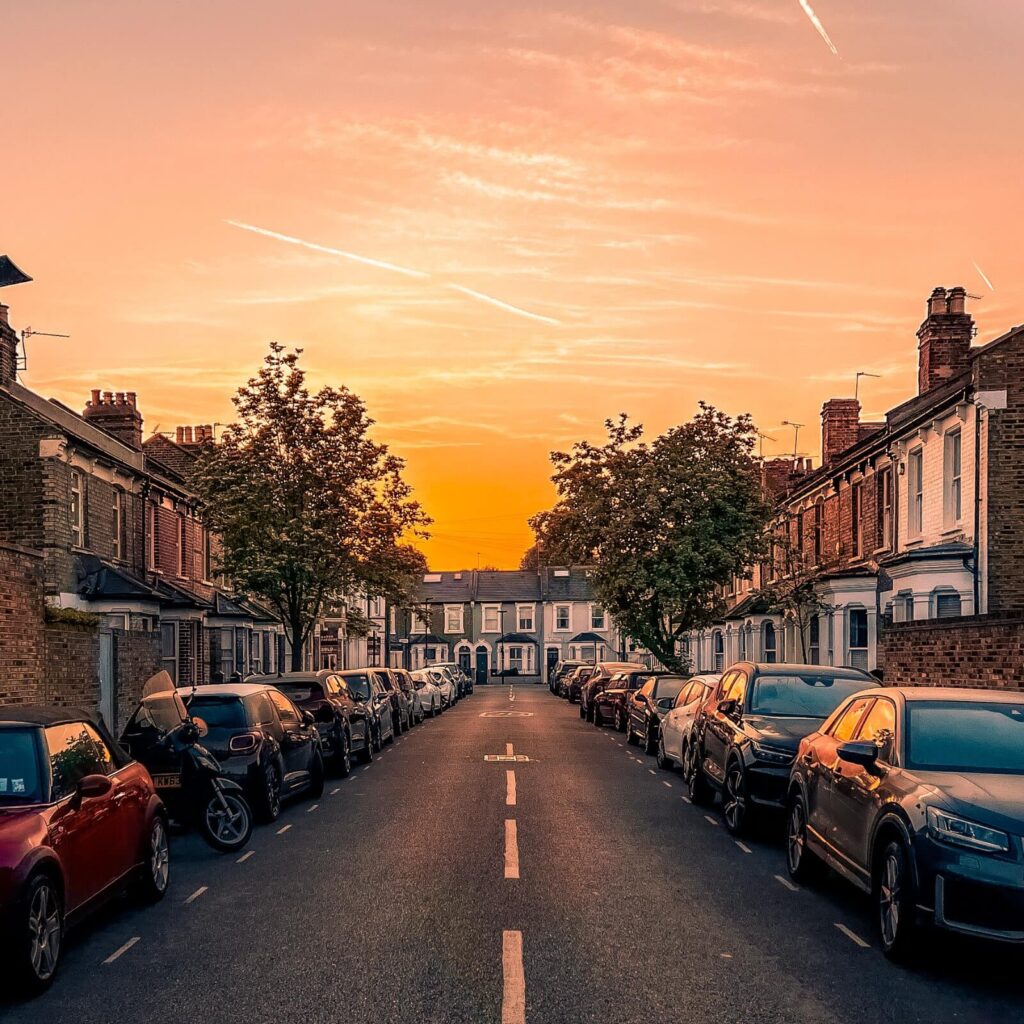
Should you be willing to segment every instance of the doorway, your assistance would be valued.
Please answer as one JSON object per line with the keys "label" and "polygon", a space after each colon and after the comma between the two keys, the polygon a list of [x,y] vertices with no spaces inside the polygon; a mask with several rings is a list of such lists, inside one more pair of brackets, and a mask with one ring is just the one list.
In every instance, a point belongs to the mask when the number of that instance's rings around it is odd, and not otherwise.
{"label": "doorway", "polygon": [[487,684],[488,678],[488,652],[485,646],[480,646],[476,649],[475,656],[476,668],[475,666],[476,685],[483,685]]}

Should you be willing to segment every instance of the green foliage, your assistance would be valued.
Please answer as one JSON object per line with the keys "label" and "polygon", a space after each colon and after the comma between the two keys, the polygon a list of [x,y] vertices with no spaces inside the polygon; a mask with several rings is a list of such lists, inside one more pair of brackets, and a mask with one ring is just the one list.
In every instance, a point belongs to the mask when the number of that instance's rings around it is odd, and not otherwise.
{"label": "green foliage", "polygon": [[641,643],[667,666],[683,670],[676,644],[687,631],[709,625],[723,610],[722,588],[736,575],[743,575],[762,553],[771,510],[763,498],[754,450],[756,430],[748,415],[733,419],[702,402],[695,418],[647,442],[639,425],[630,425],[625,414],[606,424],[608,440],[601,447],[578,441],[570,452],[553,452],[554,480],[559,498],[554,508],[530,521],[551,564],[592,564],[594,592],[624,633]]}
{"label": "green foliage", "polygon": [[403,462],[368,436],[372,423],[361,400],[345,388],[325,387],[311,394],[298,362],[300,350],[288,353],[274,342],[257,376],[241,387],[233,400],[238,420],[223,430],[219,444],[204,448],[191,482],[206,504],[208,522],[221,536],[224,548],[220,569],[242,590],[263,598],[280,614],[293,651],[293,670],[301,667],[301,649],[313,629],[324,604],[356,591],[400,601],[414,589],[416,576],[425,570],[424,557],[401,538],[420,529],[428,521],[402,478]]}
{"label": "green foliage", "polygon": [[85,631],[96,631],[102,623],[102,616],[88,612],[70,608],[62,608],[46,605],[44,609],[45,624],[61,624]]}

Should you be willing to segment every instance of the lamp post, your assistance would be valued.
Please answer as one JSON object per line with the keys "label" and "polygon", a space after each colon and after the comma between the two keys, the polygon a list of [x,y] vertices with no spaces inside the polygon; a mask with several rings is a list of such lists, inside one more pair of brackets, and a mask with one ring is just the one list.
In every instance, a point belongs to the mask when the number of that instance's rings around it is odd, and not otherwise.
{"label": "lamp post", "polygon": [[504,627],[504,617],[507,610],[503,607],[499,607],[498,613],[499,615],[499,633],[498,650],[500,663],[501,685],[504,686],[505,678],[505,665],[504,638],[505,634]]}

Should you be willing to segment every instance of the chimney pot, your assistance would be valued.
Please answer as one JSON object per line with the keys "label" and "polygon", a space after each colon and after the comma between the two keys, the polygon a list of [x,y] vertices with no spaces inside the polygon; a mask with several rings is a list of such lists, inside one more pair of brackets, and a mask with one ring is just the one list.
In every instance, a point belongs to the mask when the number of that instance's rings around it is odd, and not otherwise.
{"label": "chimney pot", "polygon": [[131,407],[135,408],[137,404],[137,392],[126,392],[126,398],[127,402]]}
{"label": "chimney pot", "polygon": [[184,433],[184,429],[181,425],[176,428],[176,438],[175,436],[176,443],[181,444],[183,441]]}
{"label": "chimney pot", "polygon": [[843,453],[855,445],[859,438],[859,419],[860,405],[856,398],[833,398],[823,404],[821,413],[822,419],[822,465],[830,464]]}
{"label": "chimney pot", "polygon": [[101,393],[99,389],[93,389],[91,392],[91,400],[88,404],[92,406],[99,406],[101,398]]}
{"label": "chimney pot", "polygon": [[948,303],[948,312],[951,314],[961,314],[965,313],[966,299],[966,289],[960,286],[950,289],[947,295]]}
{"label": "chimney pot", "polygon": [[184,427],[185,439],[185,443],[191,444],[193,440],[192,432],[192,428],[193,427],[189,426]]}
{"label": "chimney pot", "polygon": [[944,288],[940,287],[936,287],[933,291],[929,299],[927,307],[927,312],[929,316],[946,312],[946,292]]}
{"label": "chimney pot", "polygon": [[966,291],[961,285],[950,289],[935,288],[928,302],[928,316],[918,329],[919,349],[919,395],[954,378],[967,369],[970,363],[970,349],[974,331],[974,320],[966,310]]}
{"label": "chimney pot", "polygon": [[103,393],[103,404],[113,404],[114,396],[113,392],[107,391]]}
{"label": "chimney pot", "polygon": [[125,392],[117,392],[115,398],[115,405],[125,405]]}
{"label": "chimney pot", "polygon": [[9,308],[7,305],[0,303],[0,323],[9,324]]}

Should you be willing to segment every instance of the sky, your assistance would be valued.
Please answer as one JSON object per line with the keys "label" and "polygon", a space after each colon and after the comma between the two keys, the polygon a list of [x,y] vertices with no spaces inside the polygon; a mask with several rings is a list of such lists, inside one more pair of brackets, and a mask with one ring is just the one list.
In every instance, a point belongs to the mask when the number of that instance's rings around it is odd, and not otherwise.
{"label": "sky", "polygon": [[822,401],[852,394],[858,370],[864,418],[875,418],[916,389],[916,330],[933,286],[966,285],[982,342],[1024,320],[1020,115],[1024,105],[1024,5],[1017,0],[595,0],[576,2],[272,0],[1,0],[5,86],[0,247],[36,280],[5,293],[15,327],[71,334],[70,339],[30,338],[24,384],[79,409],[92,388],[138,391],[146,432],[230,419],[232,392],[257,369],[272,339],[301,349],[313,384],[345,384],[366,401],[376,435],[407,461],[406,475],[435,525],[423,547],[433,568],[514,567],[531,540],[526,518],[554,501],[548,454],[580,438],[601,439],[603,420],[626,411],[654,434],[691,416],[702,398],[731,413],[751,412],[765,435],[764,455],[793,453],[794,433],[782,420],[800,422],[799,452],[818,457]]}

